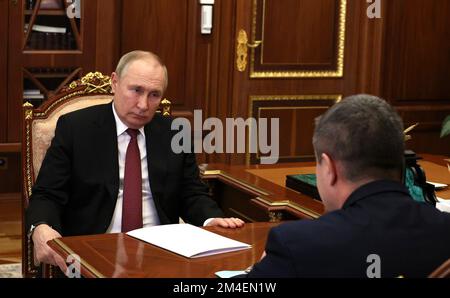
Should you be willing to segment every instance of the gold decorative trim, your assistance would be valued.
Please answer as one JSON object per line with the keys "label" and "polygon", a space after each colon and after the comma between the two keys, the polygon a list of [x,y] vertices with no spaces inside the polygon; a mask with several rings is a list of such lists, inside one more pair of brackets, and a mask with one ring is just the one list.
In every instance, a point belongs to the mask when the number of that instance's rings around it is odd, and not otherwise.
{"label": "gold decorative trim", "polygon": [[68,90],[72,90],[77,88],[81,86],[85,86],[87,87],[83,90],[83,94],[97,93],[104,94],[108,94],[112,92],[111,83],[111,79],[108,75],[104,75],[100,72],[90,72],[83,77],[78,81],[74,81],[69,85]]}
{"label": "gold decorative trim", "polygon": [[[344,73],[345,38],[346,32],[346,18],[347,0],[340,0],[338,33],[337,58],[337,66],[336,70],[316,71],[255,71],[255,49],[251,49],[250,68],[250,78],[339,78],[343,77]],[[253,10],[252,33],[253,38],[255,38],[256,34],[258,0],[253,0]],[[265,10],[265,0],[263,0],[263,10]],[[264,27],[262,29],[264,32]]]}
{"label": "gold decorative trim", "polygon": [[40,113],[35,113],[33,114],[37,117],[43,117],[47,116],[48,112],[50,111],[56,106],[60,105],[60,103],[70,99],[76,96],[85,94],[85,93],[84,89],[83,91],[78,91],[65,96],[52,103],[49,107],[47,107],[45,111]]}
{"label": "gold decorative trim", "polygon": [[24,117],[25,121],[25,160],[26,164],[25,169],[26,182],[24,186],[27,198],[31,197],[32,189],[32,181],[31,158],[31,150],[30,152],[31,144],[31,132],[30,123],[33,118],[33,105],[28,102],[26,102],[23,106]]}
{"label": "gold decorative trim", "polygon": [[[258,196],[255,199],[271,207],[284,207],[286,206],[305,214],[313,218],[317,218],[322,215],[308,208],[299,205],[295,203],[288,200],[272,202]],[[250,189],[254,190],[260,193],[261,195],[266,196],[270,195],[269,193],[259,188],[250,185],[238,179],[234,178],[229,175],[224,171],[220,170],[211,170],[209,171],[205,171],[201,174],[204,176],[221,176],[226,179],[231,180]],[[269,217],[271,216],[269,212]]]}
{"label": "gold decorative trim", "polygon": [[321,214],[317,213],[317,212],[305,207],[299,205],[289,200],[280,201],[272,202],[260,197],[256,197],[256,201],[257,200],[271,207],[288,207],[305,214],[313,218],[317,218],[321,216]]}
{"label": "gold decorative trim", "polygon": [[[80,258],[81,267],[82,266],[85,268],[96,277],[99,278],[104,278],[106,277],[84,260],[85,259]],[[55,238],[54,240],[57,245],[66,253],[69,255],[75,255],[76,253],[58,238]]]}
{"label": "gold decorative trim", "polygon": [[298,110],[317,109],[327,109],[330,107],[328,106],[294,106],[290,107],[284,106],[272,106],[268,107],[260,107],[258,110],[258,117],[262,117],[261,116],[260,112],[263,110]]}
{"label": "gold decorative trim", "polygon": [[31,140],[30,133],[31,135],[30,123],[26,122],[25,126],[27,127],[25,128],[26,138],[26,185],[27,197],[30,198],[32,194],[32,187],[33,183],[32,178],[32,174],[31,163],[32,165],[31,158],[31,153],[30,149],[31,147],[31,143],[30,138]]}
{"label": "gold decorative trim", "polygon": [[32,120],[33,118],[33,111],[31,110],[26,110],[25,113],[25,120]]}
{"label": "gold decorative trim", "polygon": [[[257,101],[301,101],[312,100],[310,101],[319,100],[327,100],[334,101],[335,104],[341,101],[344,95],[338,94],[326,94],[322,95],[318,94],[313,95],[251,95],[249,98],[249,105],[248,110],[249,118],[254,117],[253,112],[254,102]],[[249,131],[247,138],[247,148],[250,148],[250,133],[252,129],[250,122]],[[250,153],[248,149],[246,152],[246,165],[250,165]],[[299,108],[303,108],[301,107],[285,107],[290,109]],[[257,158],[259,158],[259,150],[257,153]],[[329,106],[322,106],[326,108],[329,108]],[[271,107],[267,107],[264,109],[268,109]],[[306,108],[312,108],[311,106]]]}
{"label": "gold decorative trim", "polygon": [[26,271],[31,274],[36,274],[39,272],[34,264],[33,247],[33,243],[31,238],[30,235],[27,235],[27,262],[26,267],[27,265],[27,269]]}
{"label": "gold decorative trim", "polygon": [[248,108],[249,118],[253,117],[253,107],[255,101],[304,101],[309,100],[313,101],[318,100],[330,100],[335,102],[333,103],[337,103],[341,101],[344,95],[336,94],[322,94],[324,95],[317,94],[312,95],[253,95],[249,96],[249,106]]}
{"label": "gold decorative trim", "polygon": [[283,213],[279,211],[270,211],[268,215],[269,215],[269,222],[280,222],[283,218]]}
{"label": "gold decorative trim", "polygon": [[220,170],[205,170],[207,171],[203,171],[202,174],[202,175],[206,176],[219,175],[223,172]]}
{"label": "gold decorative trim", "polygon": [[336,94],[309,94],[311,95],[305,94],[307,95],[252,95],[250,96],[250,100],[255,101],[253,100],[264,101],[272,101],[293,100],[334,100],[336,103],[342,100],[343,96],[344,95]]}
{"label": "gold decorative trim", "polygon": [[[70,99],[74,97],[86,94],[103,94],[112,95],[111,80],[109,76],[104,75],[100,72],[90,72],[80,79],[72,82],[69,86],[63,89],[62,92],[70,92],[69,94],[59,99],[54,102],[42,112],[38,113],[33,111],[35,117],[44,117],[56,106],[60,105],[60,103]],[[85,87],[84,89],[76,91],[72,91],[80,87]]]}
{"label": "gold decorative trim", "polygon": [[25,120],[31,120],[33,117],[33,113],[32,108],[33,110],[33,105],[31,103],[27,102],[23,104],[23,108],[25,111]]}
{"label": "gold decorative trim", "polygon": [[[32,181],[31,158],[31,154],[30,150],[31,146],[31,135],[30,123],[33,118],[33,105],[28,102],[23,104],[24,129],[25,139],[25,148],[23,148],[25,156],[24,157],[25,161],[24,170],[25,181],[23,187],[24,194],[23,192],[24,199],[29,199],[32,193]],[[24,260],[26,268],[25,273],[34,275],[38,273],[36,266],[34,266],[33,246],[32,241],[27,234],[26,255],[26,261]]]}
{"label": "gold decorative trim", "polygon": [[236,53],[236,67],[239,72],[243,72],[246,70],[248,53],[248,46],[247,48],[248,39],[247,34],[245,30],[241,29],[238,34],[237,38]]}
{"label": "gold decorative trim", "polygon": [[171,102],[165,98],[161,101],[160,106],[162,107],[162,111],[161,111],[163,116],[170,116],[171,114]]}

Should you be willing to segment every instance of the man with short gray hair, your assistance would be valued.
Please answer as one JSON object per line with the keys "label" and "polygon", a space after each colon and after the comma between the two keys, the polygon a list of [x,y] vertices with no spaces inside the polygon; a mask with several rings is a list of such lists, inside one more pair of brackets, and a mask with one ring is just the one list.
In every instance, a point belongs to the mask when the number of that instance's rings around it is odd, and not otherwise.
{"label": "man with short gray hair", "polygon": [[414,201],[401,181],[404,165],[404,138],[402,121],[392,107],[385,101],[377,97],[363,94],[349,97],[336,104],[317,120],[313,140],[317,163],[316,170],[318,190],[327,213],[315,220],[300,220],[283,224],[272,229],[267,240],[265,255],[253,268],[248,277],[427,277],[433,270],[450,257],[450,215],[441,212],[430,205],[421,204]]}
{"label": "man with short gray hair", "polygon": [[47,152],[35,184],[27,212],[28,235],[34,243],[35,261],[59,266],[64,273],[67,268],[65,261],[47,245],[47,241],[63,236],[68,236],[124,232],[153,225],[178,223],[180,218],[189,223],[199,226],[218,226],[226,228],[239,228],[245,223],[239,218],[223,218],[223,214],[216,202],[210,197],[208,187],[199,179],[199,171],[194,153],[175,153],[171,148],[171,139],[177,133],[171,130],[172,119],[156,113],[168,83],[167,69],[158,56],[150,52],[134,51],[123,56],[111,78],[114,100],[110,103],[90,107],[63,115],[58,120],[54,138]]}

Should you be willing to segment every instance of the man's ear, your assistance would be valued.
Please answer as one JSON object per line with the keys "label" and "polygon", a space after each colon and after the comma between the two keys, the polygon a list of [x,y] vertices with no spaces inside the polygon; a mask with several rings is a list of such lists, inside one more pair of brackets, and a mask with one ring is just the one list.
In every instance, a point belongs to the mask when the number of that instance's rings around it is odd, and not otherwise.
{"label": "man's ear", "polygon": [[323,165],[327,181],[329,185],[334,185],[337,181],[337,175],[336,162],[327,154],[326,153],[322,153],[321,158],[321,163],[323,163]]}
{"label": "man's ear", "polygon": [[111,75],[111,82],[112,92],[115,93],[117,84],[118,82],[118,76],[114,71]]}

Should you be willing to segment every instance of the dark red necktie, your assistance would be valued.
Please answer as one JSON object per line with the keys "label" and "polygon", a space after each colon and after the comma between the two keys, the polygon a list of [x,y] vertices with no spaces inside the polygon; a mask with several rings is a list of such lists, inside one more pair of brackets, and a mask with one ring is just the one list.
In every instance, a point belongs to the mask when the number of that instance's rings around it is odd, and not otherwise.
{"label": "dark red necktie", "polygon": [[137,139],[140,130],[132,129],[128,129],[127,132],[131,138],[127,148],[125,160],[124,182],[122,216],[122,232],[127,232],[135,229],[142,228],[143,224],[142,215],[142,186],[141,163],[140,154]]}

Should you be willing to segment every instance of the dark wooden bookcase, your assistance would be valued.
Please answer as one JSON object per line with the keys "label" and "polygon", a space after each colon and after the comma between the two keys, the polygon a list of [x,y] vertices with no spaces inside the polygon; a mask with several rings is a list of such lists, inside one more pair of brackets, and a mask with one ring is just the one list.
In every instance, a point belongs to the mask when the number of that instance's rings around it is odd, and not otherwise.
{"label": "dark wooden bookcase", "polygon": [[8,133],[7,142],[19,142],[21,134],[21,108],[24,103],[28,102],[37,107],[49,97],[60,91],[62,87],[71,81],[79,78],[86,72],[95,70],[96,31],[97,0],[80,0],[70,2],[65,0],[17,0],[15,4],[11,2],[9,14],[9,57],[8,74],[9,78],[8,103]]}
{"label": "dark wooden bookcase", "polygon": [[[115,38],[117,14],[120,2],[113,0],[79,0],[79,13],[73,9],[73,0],[12,0],[8,1],[0,1],[0,98],[0,159],[8,165],[0,171],[0,193],[15,193],[21,191],[20,158],[22,134],[22,107],[27,101],[37,107],[68,83],[79,78],[88,72],[97,71],[109,72],[116,61],[117,49]],[[102,36],[103,40],[99,43],[96,36]]]}

